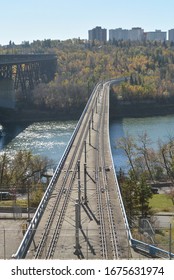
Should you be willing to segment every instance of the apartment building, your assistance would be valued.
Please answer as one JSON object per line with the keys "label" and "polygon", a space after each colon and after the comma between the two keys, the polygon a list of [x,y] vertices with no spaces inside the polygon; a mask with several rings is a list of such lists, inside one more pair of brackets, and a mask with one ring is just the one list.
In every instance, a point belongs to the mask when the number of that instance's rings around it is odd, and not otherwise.
{"label": "apartment building", "polygon": [[[144,32],[144,29],[143,29],[139,27],[133,27],[131,30],[119,28],[109,30],[109,40],[113,42],[113,41],[117,41],[121,40],[126,41],[128,40],[133,41],[141,41],[145,40],[152,41],[160,41],[162,42],[167,40],[167,32],[159,30],[157,30],[149,32]],[[107,29],[102,29],[99,25],[91,30],[88,31],[88,35],[89,41],[97,40],[101,42],[106,42],[107,40]],[[170,29],[168,37],[169,41],[173,41],[174,43],[174,29]]]}
{"label": "apartment building", "polygon": [[164,32],[160,30],[156,30],[151,32],[146,32],[145,35],[146,40],[151,41],[166,41],[167,37],[167,32]]}
{"label": "apartment building", "polygon": [[109,40],[111,41],[118,40],[116,41],[121,40],[128,40],[129,36],[129,30],[120,28],[116,28],[118,29],[113,29],[109,30]]}
{"label": "apartment building", "polygon": [[130,30],[120,28],[114,29],[109,30],[109,40],[113,41],[116,40],[122,40],[127,41],[125,40],[138,41],[142,41],[144,37],[144,30],[142,28],[138,27],[135,27]]}
{"label": "apartment building", "polygon": [[102,42],[106,42],[107,40],[107,31],[106,29],[102,29],[102,28],[98,26],[94,28],[93,29],[88,31],[88,35],[89,41],[93,41],[96,40]]}
{"label": "apartment building", "polygon": [[172,29],[168,31],[168,38],[170,42],[174,42],[174,29]]}

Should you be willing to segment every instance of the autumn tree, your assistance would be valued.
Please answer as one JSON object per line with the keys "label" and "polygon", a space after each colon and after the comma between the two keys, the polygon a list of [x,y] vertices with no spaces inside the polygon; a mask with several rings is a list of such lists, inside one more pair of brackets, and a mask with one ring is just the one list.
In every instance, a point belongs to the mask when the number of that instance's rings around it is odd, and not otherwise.
{"label": "autumn tree", "polygon": [[134,165],[135,149],[136,145],[135,147],[135,142],[134,138],[130,135],[128,134],[130,133],[126,133],[126,136],[124,137],[119,138],[116,143],[116,148],[122,149],[127,157],[133,173],[136,179],[137,176],[137,173],[135,168]]}
{"label": "autumn tree", "polygon": [[46,158],[35,155],[34,155],[29,151],[20,151],[15,154],[13,158],[6,154],[4,154],[0,157],[1,177],[0,185],[1,189],[9,189],[13,188],[17,189],[21,192],[26,192],[26,186],[33,186],[37,185],[44,172],[45,172],[47,168],[53,162]]}
{"label": "autumn tree", "polygon": [[146,132],[142,133],[142,134],[138,136],[138,145],[136,145],[137,150],[139,154],[143,156],[144,162],[149,174],[151,180],[154,181],[154,178],[152,170],[152,158],[150,158],[150,150],[149,146],[151,145],[151,141]]}

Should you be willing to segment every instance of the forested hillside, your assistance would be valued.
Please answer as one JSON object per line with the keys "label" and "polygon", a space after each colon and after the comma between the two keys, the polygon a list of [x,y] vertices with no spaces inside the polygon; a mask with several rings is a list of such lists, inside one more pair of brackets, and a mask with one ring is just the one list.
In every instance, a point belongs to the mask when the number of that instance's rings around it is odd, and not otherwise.
{"label": "forested hillside", "polygon": [[[32,43],[24,42],[21,46],[13,48],[13,53],[53,53],[57,54],[58,64],[57,72],[54,80],[47,84],[39,84],[32,93],[32,104],[41,109],[55,110],[59,109],[68,111],[83,107],[86,103],[88,97],[96,83],[102,80],[123,76],[130,78],[118,87],[113,89],[114,96],[118,100],[126,101],[126,102],[150,100],[152,102],[173,102],[174,98],[174,46],[166,42],[161,43],[157,42],[119,42],[109,43],[102,45],[98,42],[94,42],[90,44],[79,39],[61,41],[43,40],[45,41],[35,41]],[[0,48],[1,53],[10,53],[12,46],[10,46],[6,49]]]}

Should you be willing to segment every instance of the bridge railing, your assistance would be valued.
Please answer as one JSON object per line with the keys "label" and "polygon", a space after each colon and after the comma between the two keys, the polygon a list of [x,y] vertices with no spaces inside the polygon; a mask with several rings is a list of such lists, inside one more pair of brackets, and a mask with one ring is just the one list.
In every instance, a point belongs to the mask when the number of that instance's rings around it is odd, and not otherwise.
{"label": "bridge railing", "polygon": [[155,258],[172,259],[174,258],[174,254],[169,252],[169,251],[164,250],[157,247],[153,245],[148,244],[132,238],[131,239],[132,248],[135,250],[143,252]]}
{"label": "bridge railing", "polygon": [[[121,208],[124,220],[129,243],[134,250],[140,251],[143,253],[145,253],[155,258],[173,259],[174,258],[174,254],[170,252],[159,248],[153,245],[148,244],[144,242],[142,242],[133,238],[131,232],[127,218],[127,216],[122,198],[122,197],[115,170],[114,165],[111,148],[109,133],[108,132],[109,142],[108,140],[109,144],[110,152],[112,160],[113,169],[115,176],[115,181],[117,186],[117,190]],[[118,82],[123,81],[124,78],[121,78],[116,81]],[[114,80],[111,81],[110,85],[114,83]],[[108,124],[108,128],[109,130],[109,126]]]}
{"label": "bridge railing", "polygon": [[27,230],[19,247],[16,253],[12,255],[12,258],[19,259],[25,258],[25,256],[34,236],[35,233],[44,211],[47,205],[48,201],[49,198],[57,181],[58,176],[59,176],[62,169],[63,165],[72,146],[81,124],[85,114],[88,108],[92,98],[98,85],[97,83],[89,99],[81,116],[72,135],[66,148],[61,158],[52,178],[48,186],[40,203],[31,221]]}
{"label": "bridge railing", "polygon": [[[110,153],[112,162],[113,170],[115,178],[115,182],[117,187],[117,191],[120,204],[121,209],[125,224],[126,230],[127,235],[130,246],[131,244],[132,235],[131,232],[127,218],[126,212],[125,209],[123,202],[121,193],[117,178],[116,172],[115,171],[113,159],[112,155],[110,139],[109,134],[109,130],[108,132],[108,140]],[[124,78],[119,78],[118,82],[119,81],[120,82],[124,80]],[[109,83],[108,91],[109,90],[110,92],[110,86],[112,83],[113,82]],[[109,128],[109,123],[108,124],[108,130]],[[108,122],[109,122],[109,118],[108,117]],[[108,93],[109,95],[109,92]]]}
{"label": "bridge railing", "polygon": [[[98,83],[95,87],[80,118],[72,135],[59,163],[43,197],[28,228],[26,233],[16,253],[12,255],[12,258],[20,259],[24,258],[30,245],[36,231],[38,225],[45,209],[48,202],[48,200],[57,181],[57,179],[60,173],[64,163],[71,148],[80,126],[86,112],[93,96],[97,87],[101,83]],[[174,254],[156,247],[132,238],[132,236],[127,217],[123,202],[122,197],[115,170],[115,167],[113,169],[115,176],[115,181],[117,186],[117,190],[120,203],[120,206],[122,211],[126,229],[128,240],[132,248],[134,249],[150,255],[153,257],[158,257],[166,259],[170,258],[174,258]],[[113,167],[115,166],[113,161],[110,142],[110,137],[109,140],[109,145],[111,156]],[[108,127],[109,130],[109,124]],[[108,135],[109,138],[109,132]]]}

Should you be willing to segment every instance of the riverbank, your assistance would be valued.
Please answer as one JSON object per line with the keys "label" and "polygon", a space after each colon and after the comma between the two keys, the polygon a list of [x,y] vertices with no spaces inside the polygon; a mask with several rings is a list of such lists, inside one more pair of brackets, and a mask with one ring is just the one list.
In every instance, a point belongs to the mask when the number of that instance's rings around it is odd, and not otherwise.
{"label": "riverbank", "polygon": [[144,117],[163,116],[170,115],[174,114],[174,103],[166,103],[146,102],[122,102],[112,103],[112,101],[111,100],[110,109],[110,118],[112,119],[125,118],[133,118]]}
{"label": "riverbank", "polygon": [[81,116],[83,109],[73,110],[66,111],[68,110],[56,111],[43,110],[35,109],[28,109],[18,110],[4,109],[0,109],[0,122],[1,124],[12,123],[18,123],[22,122],[26,123],[27,122],[31,123],[33,122],[52,121],[61,121],[78,120]]}
{"label": "riverbank", "polygon": [[[61,110],[55,111],[35,109],[24,109],[20,110],[6,109],[0,108],[0,124],[10,123],[29,122],[56,121],[61,121],[78,120],[83,112],[83,108],[74,109],[66,110]],[[163,116],[170,115],[174,114],[174,103],[167,103],[143,102],[114,102],[113,103],[111,99],[110,106],[110,119],[112,120],[122,118],[133,118],[144,117]]]}

